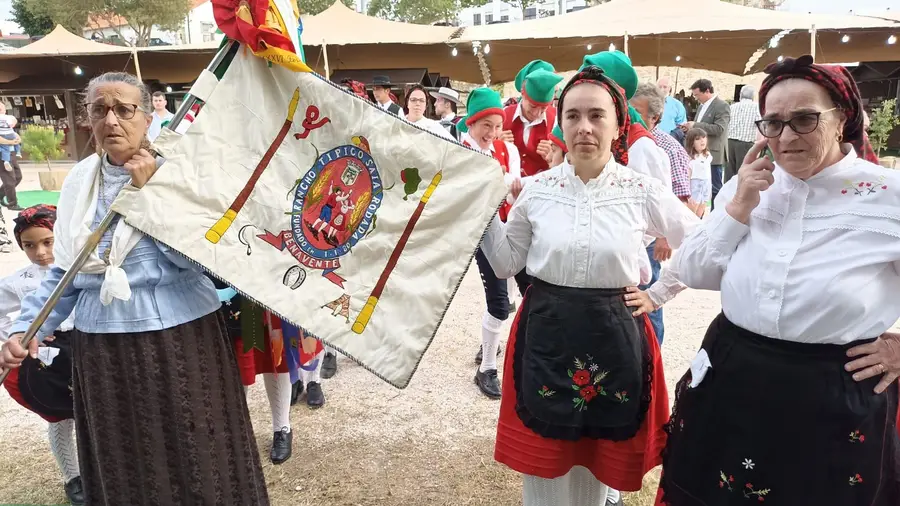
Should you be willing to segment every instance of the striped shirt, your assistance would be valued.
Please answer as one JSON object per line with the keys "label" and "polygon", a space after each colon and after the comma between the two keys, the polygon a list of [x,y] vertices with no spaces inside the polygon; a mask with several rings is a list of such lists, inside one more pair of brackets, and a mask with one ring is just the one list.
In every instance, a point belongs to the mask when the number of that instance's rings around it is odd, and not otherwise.
{"label": "striped shirt", "polygon": [[738,102],[734,103],[730,106],[731,112],[731,119],[728,130],[728,138],[751,143],[756,141],[757,129],[755,125],[755,121],[761,119],[758,104],[751,99],[742,99]]}
{"label": "striped shirt", "polygon": [[658,146],[665,151],[670,161],[671,171],[672,190],[675,195],[679,197],[691,197],[689,169],[690,158],[683,146],[670,135],[664,132],[657,126],[651,132],[655,139]]}

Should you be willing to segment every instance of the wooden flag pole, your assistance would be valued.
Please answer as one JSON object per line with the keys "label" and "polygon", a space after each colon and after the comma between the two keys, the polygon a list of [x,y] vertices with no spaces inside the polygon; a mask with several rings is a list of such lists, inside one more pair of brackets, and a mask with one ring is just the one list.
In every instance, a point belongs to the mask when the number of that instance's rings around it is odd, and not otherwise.
{"label": "wooden flag pole", "polygon": [[256,167],[250,178],[224,215],[206,232],[205,236],[207,240],[214,244],[218,243],[232,224],[251,194],[262,174],[292,127],[294,115],[298,106],[300,95],[299,86],[294,92],[289,104],[287,116],[279,132]]}
{"label": "wooden flag pole", "polygon": [[[67,270],[27,330],[20,339],[20,345],[26,349],[48,317],[63,294],[68,288],[84,264],[97,247],[102,237],[112,224],[117,213],[110,210],[89,236],[84,246],[79,252],[71,267]],[[230,59],[226,60],[227,55],[236,51],[239,44],[235,41],[231,41],[223,45],[208,66],[207,70],[215,72],[222,65],[230,65]],[[181,105],[167,128],[174,130],[194,105],[201,100],[190,94]],[[8,375],[10,370],[0,371],[0,384],[2,384]]]}
{"label": "wooden flag pole", "polygon": [[426,204],[442,179],[442,173],[440,170],[434,177],[422,197],[416,209],[409,220],[384,269],[363,308],[358,315],[352,327],[354,333],[361,334],[369,322],[386,285],[387,281],[395,267],[404,248]]}

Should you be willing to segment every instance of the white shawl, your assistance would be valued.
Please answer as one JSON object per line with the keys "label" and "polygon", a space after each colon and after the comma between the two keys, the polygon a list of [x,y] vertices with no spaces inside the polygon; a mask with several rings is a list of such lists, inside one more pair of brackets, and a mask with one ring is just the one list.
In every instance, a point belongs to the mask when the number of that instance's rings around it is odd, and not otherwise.
{"label": "white shawl", "polygon": [[[66,177],[60,196],[57,211],[58,218],[54,228],[54,250],[55,264],[65,270],[70,270],[78,254],[87,242],[94,221],[98,203],[98,191],[100,184],[102,159],[100,155],[94,154],[74,166]],[[114,230],[107,263],[100,259],[95,249],[79,272],[90,274],[105,274],[100,293],[101,304],[108,305],[114,298],[126,301],[131,298],[131,290],[125,271],[120,267],[127,255],[144,235],[120,219]]]}

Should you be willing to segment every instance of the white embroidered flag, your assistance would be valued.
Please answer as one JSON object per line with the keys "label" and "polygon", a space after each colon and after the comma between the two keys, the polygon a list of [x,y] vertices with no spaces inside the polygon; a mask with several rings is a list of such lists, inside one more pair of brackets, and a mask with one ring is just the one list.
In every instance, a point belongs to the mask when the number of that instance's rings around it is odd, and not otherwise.
{"label": "white embroidered flag", "polygon": [[435,334],[488,223],[506,194],[500,164],[491,158],[417,128],[344,91],[312,73],[295,73],[240,51],[183,137],[166,131],[156,145],[167,161],[142,190],[125,189],[113,206],[129,224],[176,249],[261,304],[339,350],[399,389],[406,386]]}

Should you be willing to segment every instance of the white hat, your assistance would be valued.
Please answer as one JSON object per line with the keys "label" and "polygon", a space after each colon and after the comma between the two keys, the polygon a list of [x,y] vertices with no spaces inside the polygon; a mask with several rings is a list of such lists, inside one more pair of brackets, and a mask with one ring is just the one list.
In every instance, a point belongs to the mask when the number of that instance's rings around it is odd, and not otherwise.
{"label": "white hat", "polygon": [[431,91],[430,95],[435,98],[443,98],[451,101],[458,105],[462,105],[462,103],[459,99],[459,93],[456,91],[446,87],[440,87],[438,91]]}

